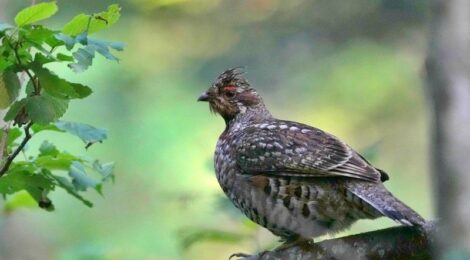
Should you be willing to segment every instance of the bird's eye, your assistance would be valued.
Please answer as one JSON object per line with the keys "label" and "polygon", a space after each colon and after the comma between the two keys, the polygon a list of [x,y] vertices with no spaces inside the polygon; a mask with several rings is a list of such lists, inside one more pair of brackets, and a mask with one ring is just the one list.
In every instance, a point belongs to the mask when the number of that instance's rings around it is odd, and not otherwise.
{"label": "bird's eye", "polygon": [[235,96],[235,92],[233,91],[226,91],[225,94],[227,97],[231,98]]}
{"label": "bird's eye", "polygon": [[235,95],[235,94],[237,87],[233,85],[228,85],[223,88],[225,96],[226,96],[230,98],[234,97]]}

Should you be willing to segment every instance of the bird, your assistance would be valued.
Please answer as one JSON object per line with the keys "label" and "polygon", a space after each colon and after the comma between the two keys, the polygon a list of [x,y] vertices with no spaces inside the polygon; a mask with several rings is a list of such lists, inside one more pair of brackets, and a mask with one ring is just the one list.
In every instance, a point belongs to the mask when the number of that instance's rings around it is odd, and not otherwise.
{"label": "bird", "polygon": [[[313,238],[327,234],[335,234],[348,228],[359,219],[375,219],[381,217],[387,217],[403,225],[419,227],[426,223],[425,219],[387,190],[383,183],[389,179],[389,175],[384,171],[375,167],[366,159],[339,138],[318,128],[297,122],[279,119],[272,116],[260,95],[244,76],[244,72],[237,68],[226,70],[218,76],[212,85],[198,97],[198,101],[208,102],[210,111],[219,115],[225,120],[225,128],[218,139],[214,155],[215,175],[225,195],[250,219],[270,231],[284,242],[278,249],[284,249],[292,246],[313,243]],[[244,254],[233,254],[240,257]]]}

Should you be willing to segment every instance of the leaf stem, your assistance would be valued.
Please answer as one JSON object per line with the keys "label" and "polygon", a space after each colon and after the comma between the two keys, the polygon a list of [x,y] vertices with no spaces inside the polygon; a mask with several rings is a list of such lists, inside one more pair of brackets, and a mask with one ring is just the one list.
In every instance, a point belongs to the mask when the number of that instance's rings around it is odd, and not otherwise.
{"label": "leaf stem", "polygon": [[24,68],[18,53],[18,47],[19,43],[16,43],[15,47],[14,47],[10,45],[10,46],[13,50],[15,55],[15,57],[19,66],[22,70],[24,72],[28,75],[29,78],[33,85],[35,95],[40,95],[40,87],[38,83],[39,82],[36,82],[35,78],[27,68]]}
{"label": "leaf stem", "polygon": [[4,164],[0,170],[0,177],[2,177],[8,170],[10,166],[13,161],[17,156],[20,153],[31,138],[32,136],[30,132],[30,129],[33,123],[31,122],[29,123],[28,123],[24,129],[25,136],[19,146],[8,156],[7,156],[6,160]]}

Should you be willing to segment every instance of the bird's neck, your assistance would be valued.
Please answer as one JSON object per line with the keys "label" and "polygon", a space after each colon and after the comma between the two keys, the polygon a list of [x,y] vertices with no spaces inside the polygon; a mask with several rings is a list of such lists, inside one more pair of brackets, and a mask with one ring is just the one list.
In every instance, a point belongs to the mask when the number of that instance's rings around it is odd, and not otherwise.
{"label": "bird's neck", "polygon": [[226,119],[225,120],[227,129],[236,125],[241,125],[239,124],[245,125],[251,123],[259,122],[268,119],[272,118],[272,116],[263,103],[260,103],[254,106],[244,107],[234,118]]}

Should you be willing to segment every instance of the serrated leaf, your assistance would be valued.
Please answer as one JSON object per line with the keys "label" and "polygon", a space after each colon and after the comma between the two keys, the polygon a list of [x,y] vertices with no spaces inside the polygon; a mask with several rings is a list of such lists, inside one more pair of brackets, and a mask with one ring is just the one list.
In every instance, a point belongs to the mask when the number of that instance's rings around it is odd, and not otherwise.
{"label": "serrated leaf", "polygon": [[92,94],[93,91],[87,86],[81,84],[75,83],[71,83],[71,85],[77,95],[77,98],[83,98],[87,97]]}
{"label": "serrated leaf", "polygon": [[68,100],[58,99],[51,96],[45,95],[40,96],[34,96],[26,98],[26,102],[25,107],[27,113],[33,122],[40,124],[47,124],[52,122],[60,118],[65,112],[68,106]]}
{"label": "serrated leaf", "polygon": [[107,138],[107,130],[105,129],[97,128],[90,125],[81,123],[64,121],[59,121],[55,123],[58,128],[72,134],[77,136],[83,141],[87,144],[101,142]]}
{"label": "serrated leaf", "polygon": [[39,148],[39,156],[51,156],[55,157],[56,156],[60,153],[56,146],[50,142],[46,140],[44,141],[43,141]]}
{"label": "serrated leaf", "polygon": [[15,17],[15,22],[18,26],[22,26],[46,19],[50,17],[56,13],[58,9],[56,2],[46,2],[44,3],[40,3],[26,8],[20,11]]}
{"label": "serrated leaf", "polygon": [[63,42],[64,42],[65,45],[67,50],[71,50],[74,46],[76,43],[76,42],[75,38],[71,37],[68,35],[61,33],[57,33],[59,34],[55,34],[55,38]]}
{"label": "serrated leaf", "polygon": [[72,179],[72,183],[74,186],[76,190],[83,191],[87,190],[87,188],[95,188],[98,184],[98,182],[88,176],[83,165],[79,162],[78,161],[74,161],[71,165],[69,170],[69,174]]}
{"label": "serrated leaf", "polygon": [[5,108],[13,102],[18,96],[20,88],[20,82],[16,73],[8,70],[0,74],[0,109],[4,109]]}
{"label": "serrated leaf", "polygon": [[110,48],[120,51],[122,51],[124,47],[124,43],[114,42],[104,41],[93,39],[89,39],[88,41],[88,45],[94,47],[97,53],[98,52],[99,53],[107,59],[117,61],[119,61],[119,59],[113,55],[110,51]]}
{"label": "serrated leaf", "polygon": [[56,57],[58,61],[59,60],[62,61],[66,61],[73,62],[74,60],[75,59],[71,56],[60,53],[58,53]]}
{"label": "serrated leaf", "polygon": [[0,180],[0,194],[12,194],[21,190],[26,190],[34,197],[41,195],[43,190],[49,190],[53,189],[53,184],[51,180],[39,174],[35,174],[31,172],[27,171],[22,168],[16,168],[11,167],[7,175],[3,176]]}
{"label": "serrated leaf", "polygon": [[94,33],[102,30],[112,25],[117,22],[120,16],[120,11],[121,9],[119,5],[115,4],[110,5],[106,11],[98,13],[92,15],[91,20],[89,15],[84,14],[80,14],[76,16],[69,22],[63,27],[62,32],[69,35],[74,36],[78,35],[83,32],[87,31],[88,34]]}
{"label": "serrated leaf", "polygon": [[88,38],[88,44],[97,47],[110,48],[114,49],[118,51],[123,51],[125,46],[125,44],[121,42],[116,42],[99,40],[91,38]]}
{"label": "serrated leaf", "polygon": [[77,161],[80,159],[75,156],[70,154],[64,153],[60,153],[56,155],[42,155],[36,158],[34,162],[37,166],[44,168],[46,168],[52,170],[69,170],[70,167],[73,161]]}
{"label": "serrated leaf", "polygon": [[73,71],[77,73],[85,71],[88,67],[92,65],[92,62],[95,55],[95,50],[92,46],[88,46],[84,48],[80,48],[75,52],[73,53],[74,59],[75,57],[76,62],[68,65]]}
{"label": "serrated leaf", "polygon": [[4,117],[4,121],[9,121],[15,119],[15,118],[21,110],[25,107],[27,99],[23,99],[22,100],[16,101],[10,106],[10,108]]}
{"label": "serrated leaf", "polygon": [[99,173],[101,174],[103,183],[104,182],[107,181],[110,179],[114,180],[113,169],[114,171],[114,162],[104,163],[102,164],[97,160],[96,159],[93,163],[93,169],[94,169]]}
{"label": "serrated leaf", "polygon": [[54,31],[49,29],[42,26],[35,26],[32,30],[28,30],[28,33],[26,34],[25,35],[26,38],[31,41],[40,44],[41,44],[47,41],[46,40],[50,38],[54,38],[54,36],[57,32]]}
{"label": "serrated leaf", "polygon": [[48,130],[51,131],[64,132],[56,127],[56,126],[52,124],[44,125],[33,124],[31,128],[34,133],[38,133],[39,132]]}
{"label": "serrated leaf", "polygon": [[118,51],[123,51],[125,47],[125,44],[121,42],[108,42],[110,47]]}
{"label": "serrated leaf", "polygon": [[45,64],[53,62],[57,61],[56,60],[47,50],[43,49],[43,50],[46,55],[46,56],[39,52],[35,54],[34,63],[41,64]]}
{"label": "serrated leaf", "polygon": [[63,33],[67,35],[75,36],[85,31],[87,27],[88,23],[90,19],[90,16],[82,13],[82,14],[77,15],[63,27],[62,32]]}
{"label": "serrated leaf", "polygon": [[100,47],[102,48],[97,48],[96,51],[106,58],[106,59],[115,61],[119,61],[119,59],[112,54],[109,50],[110,49],[106,48]]}
{"label": "serrated leaf", "polygon": [[57,76],[47,69],[39,66],[34,66],[33,70],[38,77],[44,90],[51,96],[63,99],[82,98],[86,97],[91,94],[92,90],[88,87],[77,83],[71,83]]}
{"label": "serrated leaf", "polygon": [[88,44],[88,35],[87,31],[85,31],[79,34],[75,37],[76,41],[85,46]]}
{"label": "serrated leaf", "polygon": [[57,185],[62,188],[64,189],[70,194],[79,200],[87,206],[91,208],[93,205],[92,203],[84,198],[75,190],[73,185],[65,178],[61,176],[57,176],[52,174],[48,171],[46,171],[49,175],[57,181]]}

